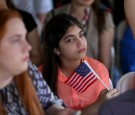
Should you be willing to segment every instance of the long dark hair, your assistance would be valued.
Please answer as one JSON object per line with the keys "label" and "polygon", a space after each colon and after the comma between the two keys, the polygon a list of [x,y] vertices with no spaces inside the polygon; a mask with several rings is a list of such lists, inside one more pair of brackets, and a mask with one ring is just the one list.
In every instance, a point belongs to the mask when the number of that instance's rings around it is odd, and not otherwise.
{"label": "long dark hair", "polygon": [[96,20],[96,24],[95,24],[97,28],[99,33],[101,33],[104,27],[105,27],[105,23],[106,19],[105,18],[107,14],[107,12],[111,12],[111,10],[106,6],[102,3],[101,4],[100,0],[95,0],[92,5],[92,7],[96,15],[97,19]]}
{"label": "long dark hair", "polygon": [[57,15],[50,20],[46,25],[45,29],[45,33],[44,38],[45,38],[44,43],[44,53],[43,51],[44,57],[44,66],[43,73],[44,77],[48,84],[51,88],[53,92],[57,95],[57,83],[58,69],[60,65],[60,60],[59,56],[54,53],[54,48],[58,48],[59,46],[59,42],[64,35],[71,26],[76,25],[81,28],[83,29],[83,28],[79,21],[75,18],[74,17],[67,14],[59,14]]}

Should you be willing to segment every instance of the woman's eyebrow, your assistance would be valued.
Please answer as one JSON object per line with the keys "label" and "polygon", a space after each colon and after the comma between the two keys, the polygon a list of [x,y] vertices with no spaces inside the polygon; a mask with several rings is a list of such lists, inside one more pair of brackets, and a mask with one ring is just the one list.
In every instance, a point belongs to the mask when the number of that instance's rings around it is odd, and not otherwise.
{"label": "woman's eyebrow", "polygon": [[63,38],[64,40],[70,37],[73,37],[75,35],[67,35]]}
{"label": "woman's eyebrow", "polygon": [[79,33],[79,34],[83,32],[84,33],[83,29],[81,29]]}
{"label": "woman's eyebrow", "polygon": [[[74,35],[65,35],[65,37],[63,37],[64,40],[70,37],[74,37]],[[84,33],[83,29],[82,28],[79,32],[80,35],[82,32]]]}
{"label": "woman's eyebrow", "polygon": [[12,36],[8,38],[11,39],[11,40],[15,38],[20,38],[22,36],[18,34],[14,34],[16,35],[12,35]]}

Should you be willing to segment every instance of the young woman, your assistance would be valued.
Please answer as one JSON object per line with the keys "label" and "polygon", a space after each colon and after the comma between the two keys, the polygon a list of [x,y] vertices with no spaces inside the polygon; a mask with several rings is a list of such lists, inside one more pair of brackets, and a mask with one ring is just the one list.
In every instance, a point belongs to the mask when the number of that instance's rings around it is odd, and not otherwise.
{"label": "young woman", "polygon": [[[47,115],[54,115],[52,114],[61,115],[68,115],[72,113],[73,113],[73,111],[68,109],[65,109],[61,106],[62,104],[61,100],[60,100],[55,97],[46,83],[38,72],[35,66],[33,66],[30,62],[28,66],[29,56],[29,51],[31,50],[31,46],[27,43],[26,38],[26,33],[27,33],[23,22],[21,16],[15,11],[5,9],[1,9],[0,12],[0,65],[0,115],[5,115],[9,114],[16,115],[45,115],[45,111]],[[30,76],[28,75],[27,70],[28,68]]]}
{"label": "young woman", "polygon": [[[59,14],[53,18],[48,22],[46,26],[44,46],[44,67],[43,74],[48,83],[54,92],[62,99],[63,99],[66,106],[75,110],[79,110],[79,109],[83,110],[83,114],[85,115],[89,114],[93,115],[97,113],[99,107],[103,101],[109,98],[113,97],[117,95],[117,93],[116,89],[113,89],[107,92],[106,93],[105,87],[101,81],[105,83],[108,88],[110,88],[109,75],[107,70],[104,65],[97,61],[86,56],[87,48],[87,44],[82,25],[81,25],[77,19],[69,15],[65,14]],[[85,61],[86,61],[89,66],[94,70],[96,77],[94,77],[95,79],[92,84],[88,85],[88,86],[85,90],[81,92],[76,89],[72,86],[66,83],[70,79],[71,79],[72,74],[77,70],[76,68]],[[81,73],[86,73],[84,72],[88,70],[82,68],[82,69],[78,70],[83,72]],[[73,84],[79,83],[83,81],[78,78],[76,78],[80,80],[79,82],[76,80]],[[97,76],[99,76],[100,80],[95,78],[97,78]],[[104,96],[99,96],[100,94],[104,94]],[[92,82],[91,80],[88,82]]]}
{"label": "young woman", "polygon": [[84,29],[87,41],[88,42],[87,55],[92,58],[96,59],[102,62],[108,69],[110,68],[111,60],[111,48],[113,44],[114,32],[114,26],[110,12],[110,8],[109,10],[105,5],[101,4],[100,4],[99,0],[70,0],[72,1],[68,4],[61,7],[57,9],[53,10],[49,13],[48,14],[46,18],[46,22],[47,22],[54,16],[60,13],[64,13],[69,14],[77,18],[85,28]]}

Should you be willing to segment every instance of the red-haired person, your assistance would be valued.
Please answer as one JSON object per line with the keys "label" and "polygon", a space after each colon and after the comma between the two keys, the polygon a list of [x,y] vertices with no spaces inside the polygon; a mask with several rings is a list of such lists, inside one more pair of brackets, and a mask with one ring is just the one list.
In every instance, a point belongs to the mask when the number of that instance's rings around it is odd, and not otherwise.
{"label": "red-haired person", "polygon": [[15,11],[5,9],[1,9],[0,12],[0,115],[6,115],[10,114],[17,115],[49,115],[68,115],[72,113],[74,111],[67,109],[63,109],[65,108],[60,105],[62,105],[62,101],[55,97],[46,83],[43,79],[41,74],[37,71],[36,67],[29,63],[29,52],[31,49],[31,47],[26,40],[26,34],[27,32],[25,28],[24,24],[20,15]]}

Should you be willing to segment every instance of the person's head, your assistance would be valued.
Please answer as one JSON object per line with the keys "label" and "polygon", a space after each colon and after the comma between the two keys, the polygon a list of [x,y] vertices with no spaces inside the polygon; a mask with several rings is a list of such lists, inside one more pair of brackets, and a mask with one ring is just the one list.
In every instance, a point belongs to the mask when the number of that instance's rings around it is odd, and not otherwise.
{"label": "person's head", "polygon": [[[29,51],[31,50],[31,46],[27,43],[26,38],[26,30],[24,24],[20,15],[17,11],[10,10],[6,9],[1,9],[0,12],[0,80],[2,80],[1,83],[4,83],[6,79],[8,79],[12,78],[12,80],[14,80],[16,85],[23,104],[30,115],[35,115],[39,114],[43,115],[43,111],[36,95],[34,88],[30,79],[26,71],[27,71],[29,58]],[[2,87],[6,87],[11,81],[9,82]],[[0,107],[0,111],[2,111],[1,105]]]}
{"label": "person's head", "polygon": [[27,43],[26,38],[26,30],[23,22],[20,16],[17,12],[14,11],[12,12],[8,10],[0,10],[0,45],[0,69],[7,74],[7,77],[15,76],[25,71],[26,71],[27,67],[28,67],[29,55],[29,51],[31,50],[31,46]]}
{"label": "person's head", "polygon": [[[87,44],[84,34],[82,25],[80,23],[77,19],[69,15],[65,14],[58,14],[58,15],[51,19],[47,24],[45,30],[45,47],[44,54],[45,54],[44,58],[45,68],[46,66],[44,73],[45,73],[44,75],[45,77],[50,76],[53,78],[57,76],[58,66],[61,66],[61,63],[66,60],[68,61],[79,60],[83,59],[86,56]],[[53,83],[49,83],[49,85],[51,86],[50,84],[54,84]],[[50,80],[52,78],[46,78]],[[48,70],[48,75],[46,75],[47,73]],[[53,82],[53,80],[49,81],[52,82]]]}

